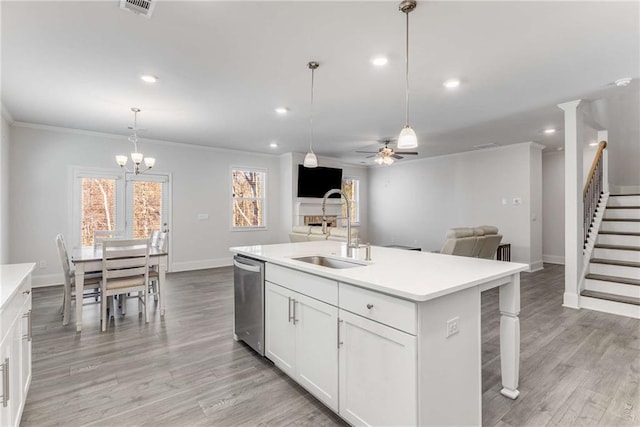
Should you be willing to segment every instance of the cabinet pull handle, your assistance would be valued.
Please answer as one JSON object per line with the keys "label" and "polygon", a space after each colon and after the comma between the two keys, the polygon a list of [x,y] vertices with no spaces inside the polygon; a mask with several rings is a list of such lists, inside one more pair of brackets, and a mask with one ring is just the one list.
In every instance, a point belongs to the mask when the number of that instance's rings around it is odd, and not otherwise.
{"label": "cabinet pull handle", "polygon": [[23,314],[22,318],[27,318],[28,323],[27,334],[22,336],[22,339],[27,339],[29,342],[32,341],[32,310],[30,309],[27,313]]}
{"label": "cabinet pull handle", "polygon": [[2,407],[8,407],[9,394],[10,390],[9,389],[9,358],[5,358],[4,363],[0,365],[2,369],[2,392],[3,390],[2,399]]}
{"label": "cabinet pull handle", "polygon": [[374,305],[370,303],[366,305],[367,309],[371,309],[375,306]]}
{"label": "cabinet pull handle", "polygon": [[288,297],[288,322],[291,323],[292,319],[293,319],[292,314],[291,304],[292,298],[290,297]]}
{"label": "cabinet pull handle", "polygon": [[299,321],[300,320],[296,319],[296,312],[297,310],[295,305],[299,303],[294,299],[293,300],[293,324],[295,325],[297,321]]}
{"label": "cabinet pull handle", "polygon": [[337,346],[338,350],[343,343],[341,340],[340,328],[340,324],[344,321],[340,319],[337,319]]}

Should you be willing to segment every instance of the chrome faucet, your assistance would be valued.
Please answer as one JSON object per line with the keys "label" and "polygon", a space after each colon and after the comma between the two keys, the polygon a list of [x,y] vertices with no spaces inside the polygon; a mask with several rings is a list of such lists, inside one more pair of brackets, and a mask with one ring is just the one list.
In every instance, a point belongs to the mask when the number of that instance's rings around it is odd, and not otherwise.
{"label": "chrome faucet", "polygon": [[331,189],[325,193],[322,204],[322,230],[325,235],[327,231],[326,202],[329,196],[333,194],[339,194],[345,199],[347,206],[347,217],[346,215],[347,223],[347,257],[352,257],[354,248],[358,249],[358,245],[357,240],[354,244],[352,241],[351,230],[351,202],[343,191],[339,189]]}

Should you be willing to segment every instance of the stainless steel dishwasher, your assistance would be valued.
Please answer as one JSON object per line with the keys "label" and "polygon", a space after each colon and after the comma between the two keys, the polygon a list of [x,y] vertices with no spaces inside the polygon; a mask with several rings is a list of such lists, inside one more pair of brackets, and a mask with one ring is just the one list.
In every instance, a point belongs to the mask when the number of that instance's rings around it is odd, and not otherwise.
{"label": "stainless steel dishwasher", "polygon": [[264,357],[264,262],[252,258],[236,255],[233,262],[234,266],[234,339],[243,341]]}

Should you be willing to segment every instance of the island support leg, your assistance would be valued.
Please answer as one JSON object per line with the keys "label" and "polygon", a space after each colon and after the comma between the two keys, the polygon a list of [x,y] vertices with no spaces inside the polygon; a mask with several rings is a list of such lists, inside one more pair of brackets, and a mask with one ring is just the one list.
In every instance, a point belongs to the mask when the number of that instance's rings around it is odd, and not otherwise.
{"label": "island support leg", "polygon": [[512,399],[516,399],[520,393],[517,389],[519,381],[520,337],[520,328],[518,315],[520,311],[520,277],[518,273],[511,276],[511,282],[501,286],[499,292],[499,307],[501,316],[500,321],[500,343],[502,386],[501,394]]}

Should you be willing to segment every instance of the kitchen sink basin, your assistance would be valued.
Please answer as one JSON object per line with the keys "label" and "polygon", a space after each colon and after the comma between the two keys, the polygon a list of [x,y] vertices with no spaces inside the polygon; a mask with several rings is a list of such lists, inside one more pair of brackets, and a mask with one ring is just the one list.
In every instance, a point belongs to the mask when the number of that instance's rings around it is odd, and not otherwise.
{"label": "kitchen sink basin", "polygon": [[300,261],[312,264],[335,269],[342,269],[358,267],[364,266],[368,264],[365,264],[353,261],[349,261],[342,259],[332,258],[324,256],[308,256],[304,257],[292,258],[294,260]]}

